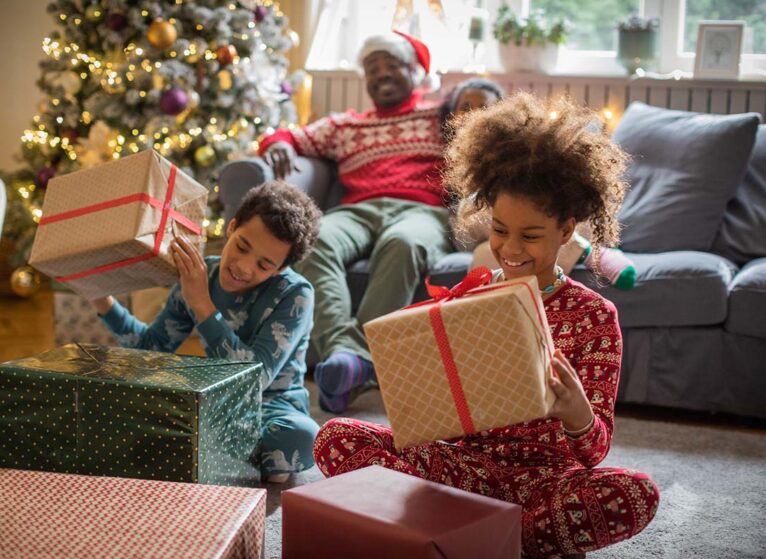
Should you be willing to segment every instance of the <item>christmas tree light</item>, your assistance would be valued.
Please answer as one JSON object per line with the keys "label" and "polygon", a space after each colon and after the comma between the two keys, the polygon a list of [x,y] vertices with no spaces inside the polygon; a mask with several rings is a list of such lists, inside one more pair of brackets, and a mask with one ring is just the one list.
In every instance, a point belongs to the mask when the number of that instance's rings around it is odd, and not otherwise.
{"label": "christmas tree light", "polygon": [[47,58],[40,63],[42,74],[37,83],[45,97],[21,138],[20,158],[25,168],[4,177],[10,205],[3,235],[15,243],[12,265],[17,267],[26,261],[48,181],[55,176],[109,161],[146,149],[154,149],[211,189],[212,207],[208,222],[208,235],[223,235],[223,222],[215,208],[215,173],[227,159],[256,147],[258,138],[270,130],[295,123],[298,117],[290,95],[303,80],[302,72],[288,76],[285,53],[297,40],[278,4],[270,0],[174,0],[54,0],[47,7],[58,27],[41,45]]}

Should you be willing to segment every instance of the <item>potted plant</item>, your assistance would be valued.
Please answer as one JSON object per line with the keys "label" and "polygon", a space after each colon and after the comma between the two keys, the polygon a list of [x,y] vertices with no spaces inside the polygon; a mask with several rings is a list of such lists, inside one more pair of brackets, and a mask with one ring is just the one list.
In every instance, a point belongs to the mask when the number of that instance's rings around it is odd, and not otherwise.
{"label": "potted plant", "polygon": [[524,71],[547,73],[553,70],[557,63],[559,46],[565,42],[567,29],[566,21],[561,17],[549,22],[543,9],[533,10],[526,18],[518,18],[507,4],[503,4],[498,10],[493,27],[493,33],[499,44],[499,55],[502,63],[507,72]]}
{"label": "potted plant", "polygon": [[628,18],[618,23],[618,45],[617,58],[630,74],[634,74],[638,68],[651,69],[656,59],[657,38],[659,25],[659,20],[655,18],[647,19],[634,14]]}

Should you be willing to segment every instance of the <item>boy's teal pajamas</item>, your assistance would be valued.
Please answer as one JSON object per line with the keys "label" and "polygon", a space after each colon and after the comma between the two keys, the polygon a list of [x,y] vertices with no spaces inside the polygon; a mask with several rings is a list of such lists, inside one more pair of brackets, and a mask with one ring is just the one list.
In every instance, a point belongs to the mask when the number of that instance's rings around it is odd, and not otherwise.
{"label": "boy's teal pajamas", "polygon": [[198,324],[182,297],[179,283],[173,287],[164,308],[150,326],[139,321],[117,302],[102,319],[122,346],[157,351],[174,352],[196,327],[207,356],[234,360],[260,362],[263,366],[263,419],[260,455],[262,475],[298,472],[313,467],[312,447],[319,426],[309,415],[309,398],[303,382],[306,371],[305,358],[312,326],[314,292],[311,283],[290,268],[264,282],[248,293],[227,293],[221,288],[218,277],[220,257],[207,257],[209,293],[218,311]]}

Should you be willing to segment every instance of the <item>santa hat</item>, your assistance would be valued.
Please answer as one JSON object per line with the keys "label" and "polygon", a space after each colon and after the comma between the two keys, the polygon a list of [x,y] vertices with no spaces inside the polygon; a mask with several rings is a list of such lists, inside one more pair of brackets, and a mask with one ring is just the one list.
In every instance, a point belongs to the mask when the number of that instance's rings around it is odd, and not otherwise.
{"label": "santa hat", "polygon": [[434,74],[430,74],[430,66],[431,58],[429,49],[423,42],[412,36],[394,29],[391,33],[371,36],[364,41],[358,56],[359,67],[363,67],[363,60],[372,53],[378,51],[386,52],[415,69],[415,86],[428,91],[435,91],[439,86],[439,78]]}

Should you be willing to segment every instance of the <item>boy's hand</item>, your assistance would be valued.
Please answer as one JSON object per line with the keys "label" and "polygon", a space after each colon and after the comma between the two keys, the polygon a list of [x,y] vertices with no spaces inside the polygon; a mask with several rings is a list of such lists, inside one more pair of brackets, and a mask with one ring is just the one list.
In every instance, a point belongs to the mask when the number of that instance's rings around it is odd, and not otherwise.
{"label": "boy's hand", "polygon": [[208,285],[208,271],[207,266],[202,257],[192,245],[185,239],[177,236],[171,244],[171,249],[180,277],[181,293],[185,301],[192,310],[198,323],[203,321],[217,310],[210,297]]}
{"label": "boy's hand", "polygon": [[577,374],[572,366],[560,350],[556,350],[553,357],[553,364],[556,375],[549,379],[548,383],[555,395],[556,399],[548,415],[556,417],[561,420],[566,431],[577,432],[588,426],[594,419],[594,413]]}
{"label": "boy's hand", "polygon": [[102,316],[106,315],[111,309],[114,303],[114,298],[111,296],[107,296],[105,297],[97,298],[90,301],[97,311],[98,314]]}
{"label": "boy's hand", "polygon": [[264,159],[274,172],[276,179],[282,180],[293,171],[298,169],[295,163],[297,154],[294,148],[290,143],[282,141],[278,141],[268,147],[263,156]]}

